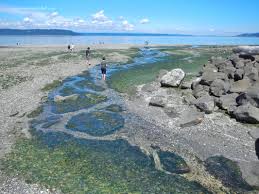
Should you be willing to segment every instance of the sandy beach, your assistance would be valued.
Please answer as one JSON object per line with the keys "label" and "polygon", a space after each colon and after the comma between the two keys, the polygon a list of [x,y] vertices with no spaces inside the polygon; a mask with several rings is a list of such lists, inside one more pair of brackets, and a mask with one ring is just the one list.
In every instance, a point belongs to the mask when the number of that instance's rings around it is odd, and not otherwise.
{"label": "sandy beach", "polygon": [[[258,177],[254,170],[258,164],[254,149],[254,139],[249,133],[253,133],[257,130],[256,126],[246,126],[229,117],[221,111],[216,111],[211,114],[205,114],[198,123],[187,122],[187,127],[180,126],[182,116],[197,109],[188,105],[183,100],[192,93],[190,87],[186,91],[170,87],[160,87],[159,76],[161,68],[172,68],[172,61],[176,62],[176,67],[180,66],[188,71],[190,76],[195,76],[191,72],[200,70],[209,57],[216,55],[223,56],[229,56],[232,52],[233,47],[223,46],[213,46],[197,48],[187,47],[183,45],[152,45],[157,55],[152,55],[152,49],[146,49],[146,54],[151,51],[151,55],[144,55],[133,69],[119,72],[109,83],[111,88],[106,88],[103,94],[95,98],[108,97],[112,101],[104,106],[124,104],[126,110],[124,114],[125,118],[123,129],[103,137],[93,136],[83,132],[64,131],[64,123],[54,125],[53,131],[66,133],[78,138],[99,140],[116,140],[120,138],[127,140],[131,145],[135,145],[148,155],[155,158],[162,149],[178,154],[184,158],[190,169],[189,173],[178,176],[192,182],[192,181],[215,193],[228,193],[230,189],[206,170],[203,164],[207,159],[216,155],[221,155],[238,163],[245,178],[255,185]],[[0,160],[13,151],[12,147],[18,141],[31,138],[31,122],[39,110],[42,104],[46,104],[49,99],[47,94],[61,85],[62,80],[82,73],[99,64],[103,56],[107,57],[107,62],[118,65],[131,63],[135,57],[139,55],[139,48],[143,48],[143,45],[125,44],[114,44],[110,45],[91,45],[91,54],[90,65],[86,64],[85,51],[89,47],[76,45],[75,50],[71,52],[67,50],[66,46],[59,45],[43,46],[0,47],[0,127]],[[8,176],[0,167],[0,193],[61,193],[56,187],[49,189],[37,184],[33,184],[29,181],[18,176]],[[153,61],[149,59],[155,56],[159,58],[168,57],[168,61],[158,61],[148,68],[141,69],[141,62],[145,61],[151,65]],[[78,110],[58,113],[67,117],[75,116],[82,111],[88,111],[86,107]],[[156,169],[163,169],[159,159],[155,161]],[[83,87],[90,87],[89,82],[83,82]],[[135,89],[133,93],[129,92],[131,85]],[[151,76],[155,78],[152,82],[149,81]],[[149,104],[153,99],[155,106]],[[92,109],[100,110],[97,102],[97,107]],[[114,92],[117,88],[122,93]],[[143,80],[144,78],[146,84],[140,84]],[[252,191],[246,193],[257,193]],[[255,164],[255,168],[250,166]],[[69,92],[74,91],[70,88]]]}

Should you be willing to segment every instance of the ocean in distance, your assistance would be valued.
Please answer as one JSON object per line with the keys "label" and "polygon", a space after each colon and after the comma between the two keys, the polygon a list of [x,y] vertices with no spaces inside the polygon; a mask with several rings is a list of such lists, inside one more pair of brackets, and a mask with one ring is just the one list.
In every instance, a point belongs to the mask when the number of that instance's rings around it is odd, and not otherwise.
{"label": "ocean in distance", "polygon": [[20,36],[12,35],[10,36],[6,35],[2,35],[0,38],[0,46],[13,46],[18,43],[21,45],[59,45],[66,44],[64,45],[71,44],[79,45],[90,44],[99,44],[101,41],[105,44],[143,44],[146,40],[151,44],[176,44],[199,45],[259,45],[259,37],[241,37],[219,36],[111,36],[113,35],[105,36],[55,36],[51,35],[43,36],[35,35],[31,36],[27,35],[18,35]]}

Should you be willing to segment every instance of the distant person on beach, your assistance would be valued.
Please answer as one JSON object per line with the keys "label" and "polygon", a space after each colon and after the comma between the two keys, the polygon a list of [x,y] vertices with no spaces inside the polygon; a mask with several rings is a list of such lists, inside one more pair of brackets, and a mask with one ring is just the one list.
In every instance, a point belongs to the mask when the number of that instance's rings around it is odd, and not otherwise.
{"label": "distant person on beach", "polygon": [[73,44],[69,44],[67,48],[69,49],[67,50],[72,52],[74,49],[74,45]]}
{"label": "distant person on beach", "polygon": [[107,66],[105,57],[103,57],[101,64],[101,70],[102,76],[102,80],[106,80],[106,72]]}
{"label": "distant person on beach", "polygon": [[87,64],[90,65],[92,64],[89,63],[90,57],[90,47],[88,47],[86,51],[86,56]]}

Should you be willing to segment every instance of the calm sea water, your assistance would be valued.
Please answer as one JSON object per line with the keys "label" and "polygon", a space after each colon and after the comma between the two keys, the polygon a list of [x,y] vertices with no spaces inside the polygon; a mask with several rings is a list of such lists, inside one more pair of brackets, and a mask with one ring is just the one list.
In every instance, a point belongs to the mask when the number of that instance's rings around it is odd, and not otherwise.
{"label": "calm sea water", "polygon": [[9,46],[16,45],[16,43],[20,43],[22,45],[53,45],[68,44],[72,43],[76,45],[81,44],[79,45],[86,44],[98,44],[103,41],[106,44],[112,43],[123,44],[142,44],[146,41],[148,41],[152,44],[177,44],[200,45],[259,45],[259,38],[249,37],[227,37],[197,36],[138,36],[0,36],[0,46]]}

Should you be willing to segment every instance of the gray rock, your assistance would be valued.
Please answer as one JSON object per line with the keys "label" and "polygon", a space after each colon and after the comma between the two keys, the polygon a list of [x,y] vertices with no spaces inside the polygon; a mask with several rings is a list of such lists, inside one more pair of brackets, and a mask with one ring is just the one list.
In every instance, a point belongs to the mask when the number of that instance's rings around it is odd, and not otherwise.
{"label": "gray rock", "polygon": [[192,91],[193,95],[194,96],[197,98],[202,97],[200,96],[208,95],[209,91],[209,86],[203,85],[197,84],[199,85],[196,85],[193,89],[193,93]]}
{"label": "gray rock", "polygon": [[187,94],[183,96],[183,102],[190,105],[194,105],[193,104],[196,99],[192,94]]}
{"label": "gray rock", "polygon": [[189,81],[183,81],[180,86],[181,89],[191,89],[192,82],[191,81],[187,82]]}
{"label": "gray rock", "polygon": [[179,121],[181,127],[189,127],[199,124],[203,121],[204,117],[204,113],[197,111],[197,109],[195,108],[190,107],[181,114]]}
{"label": "gray rock", "polygon": [[232,63],[235,68],[236,65],[240,60],[239,56],[240,55],[234,54],[229,57],[228,58]]}
{"label": "gray rock", "polygon": [[163,96],[154,96],[156,97],[152,97],[150,100],[149,105],[152,106],[161,107],[165,107],[166,103],[167,103],[167,99]]}
{"label": "gray rock", "polygon": [[205,67],[202,68],[202,72],[206,71],[213,72],[218,72],[218,68],[214,65],[216,64],[209,63],[203,66]]}
{"label": "gray rock", "polygon": [[77,94],[72,94],[74,95],[66,96],[62,96],[58,95],[54,96],[54,102],[58,103],[61,102],[68,100],[78,100],[76,99],[80,96]]}
{"label": "gray rock", "polygon": [[215,107],[215,105],[214,98],[212,96],[206,95],[204,96],[203,96],[195,100],[194,105],[202,111],[206,113],[207,114],[208,114],[212,113]]}
{"label": "gray rock", "polygon": [[237,108],[233,113],[233,115],[238,121],[246,123],[257,124],[259,123],[259,109],[255,107],[248,103],[248,104],[243,105],[238,107]]}
{"label": "gray rock", "polygon": [[226,78],[226,74],[221,72],[209,72],[207,71],[203,73],[201,79],[200,84],[205,85],[206,85],[210,86],[213,81],[217,79],[220,79],[225,80]]}
{"label": "gray rock", "polygon": [[213,81],[210,87],[210,93],[215,96],[219,97],[225,94],[229,91],[230,87],[230,84],[227,82],[222,81],[224,80],[217,79]]}
{"label": "gray rock", "polygon": [[244,75],[251,79],[251,80],[256,81],[258,80],[258,70],[254,67],[252,63],[248,63],[244,68]]}
{"label": "gray rock", "polygon": [[227,76],[229,79],[234,79],[235,71],[236,73],[236,68],[235,68],[232,66],[226,66],[225,69],[224,68],[222,72],[224,72]]}
{"label": "gray rock", "polygon": [[238,47],[233,49],[234,54],[235,53],[244,54],[255,55],[259,55],[259,46],[240,46]]}
{"label": "gray rock", "polygon": [[191,89],[194,89],[198,84],[199,86],[199,84],[201,80],[201,78],[199,77],[193,80],[191,85]]}
{"label": "gray rock", "polygon": [[244,75],[244,70],[242,69],[236,69],[234,76],[234,79],[235,81],[242,80]]}
{"label": "gray rock", "polygon": [[252,84],[251,83],[249,79],[247,78],[243,78],[245,79],[241,80],[231,83],[230,92],[233,93],[240,93],[244,92],[249,88],[250,88]]}
{"label": "gray rock", "polygon": [[218,102],[217,104],[221,109],[231,111],[230,109],[234,106],[237,106],[236,97],[237,99],[238,95],[237,93],[234,93],[230,94],[224,95],[220,97]]}
{"label": "gray rock", "polygon": [[173,70],[169,72],[163,76],[162,77],[160,82],[162,87],[178,87],[181,83],[183,80],[185,76],[185,74],[183,70],[181,69],[173,69]]}
{"label": "gray rock", "polygon": [[238,105],[244,105],[248,103],[249,103],[255,107],[259,108],[259,88],[258,86],[254,86],[250,88],[246,91],[247,92],[241,94],[237,97],[237,101]]}

